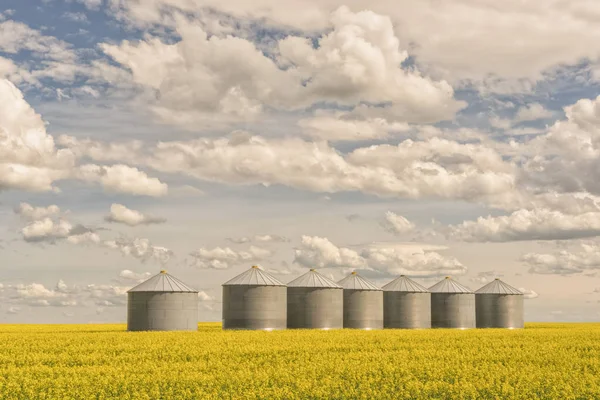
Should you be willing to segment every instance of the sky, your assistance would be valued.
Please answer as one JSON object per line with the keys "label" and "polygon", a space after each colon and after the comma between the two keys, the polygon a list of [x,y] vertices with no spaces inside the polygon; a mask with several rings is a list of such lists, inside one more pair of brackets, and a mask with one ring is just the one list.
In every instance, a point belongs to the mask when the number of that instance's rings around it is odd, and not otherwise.
{"label": "sky", "polygon": [[2,0],[0,12],[0,323],[86,323],[126,321],[126,290],[164,269],[199,291],[200,321],[221,320],[221,284],[255,264],[287,283],[312,268],[337,281],[355,270],[381,286],[404,273],[427,287],[449,275],[474,291],[497,277],[524,292],[526,321],[597,321],[600,317],[600,26],[600,3],[591,0],[534,2],[477,0],[436,1],[238,0]]}

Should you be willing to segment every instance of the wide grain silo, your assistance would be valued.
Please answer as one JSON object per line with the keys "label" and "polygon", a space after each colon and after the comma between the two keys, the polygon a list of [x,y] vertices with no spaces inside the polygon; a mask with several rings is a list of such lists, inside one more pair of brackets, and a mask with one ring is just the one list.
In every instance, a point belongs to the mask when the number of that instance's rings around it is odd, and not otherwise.
{"label": "wide grain silo", "polygon": [[287,322],[287,290],[286,285],[256,266],[253,267],[223,284],[223,329],[256,330],[281,330],[286,328]]}
{"label": "wide grain silo", "polygon": [[424,329],[431,328],[431,294],[427,289],[402,274],[400,277],[383,286],[384,306],[384,328],[403,329]]}
{"label": "wide grain silo", "polygon": [[475,316],[475,295],[471,290],[448,277],[429,288],[431,295],[431,320],[432,328],[446,328],[467,329],[476,327]]}
{"label": "wide grain silo", "polygon": [[343,328],[343,288],[340,286],[312,269],[310,271],[289,283],[287,290],[287,327],[291,329],[338,329]]}
{"label": "wide grain silo", "polygon": [[370,330],[383,328],[383,290],[354,272],[348,276],[337,283],[343,287],[343,327],[348,328]]}
{"label": "wide grain silo", "polygon": [[158,274],[152,277],[128,291],[127,326],[128,331],[168,331],[189,330],[193,331],[198,329],[198,291],[189,287],[163,270]]}
{"label": "wide grain silo", "polygon": [[498,279],[496,279],[475,292],[476,314],[476,326],[479,328],[502,328],[515,329],[524,327],[524,312],[523,301],[524,297],[522,292]]}

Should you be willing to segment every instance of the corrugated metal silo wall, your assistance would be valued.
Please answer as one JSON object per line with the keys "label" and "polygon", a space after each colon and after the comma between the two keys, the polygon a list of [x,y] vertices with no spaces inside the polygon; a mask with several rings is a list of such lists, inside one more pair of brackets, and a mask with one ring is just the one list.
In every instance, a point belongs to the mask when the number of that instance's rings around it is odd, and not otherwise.
{"label": "corrugated metal silo wall", "polygon": [[172,293],[150,292],[128,292],[127,325],[129,331],[159,331],[194,330],[198,330],[198,297],[197,293]]}
{"label": "corrugated metal silo wall", "polygon": [[322,288],[300,287],[287,287],[287,328],[339,329],[343,327],[343,290],[340,288]]}
{"label": "corrugated metal silo wall", "polygon": [[287,325],[287,288],[282,286],[233,285],[224,285],[223,290],[223,329],[271,330],[276,330],[285,329]]}
{"label": "corrugated metal silo wall", "polygon": [[476,294],[476,320],[478,328],[524,328],[524,318],[523,295],[493,294]]}
{"label": "corrugated metal silo wall", "polygon": [[417,329],[424,329],[431,328],[431,293],[425,293],[397,292],[391,291],[384,291],[384,328]]}
{"label": "corrugated metal silo wall", "polygon": [[343,328],[366,329],[383,329],[383,292],[375,290],[363,290],[343,289]]}
{"label": "corrugated metal silo wall", "polygon": [[476,327],[475,302],[475,295],[471,293],[431,293],[431,322],[432,328],[455,328],[464,329]]}

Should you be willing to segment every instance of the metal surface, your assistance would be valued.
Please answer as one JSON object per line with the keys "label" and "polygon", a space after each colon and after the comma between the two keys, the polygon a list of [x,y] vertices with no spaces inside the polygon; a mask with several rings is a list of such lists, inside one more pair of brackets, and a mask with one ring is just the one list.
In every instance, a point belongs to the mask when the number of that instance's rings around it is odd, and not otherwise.
{"label": "metal surface", "polygon": [[307,329],[338,329],[343,328],[343,290],[339,288],[299,287],[287,287],[287,328],[294,329],[302,328]]}
{"label": "metal surface", "polygon": [[475,296],[469,289],[448,277],[446,279],[428,289],[431,291],[431,324],[432,328],[448,328],[467,329],[476,327],[475,302]]}
{"label": "metal surface", "polygon": [[192,292],[197,293],[197,290],[191,288],[178,279],[168,274],[164,269],[160,273],[151,277],[147,280],[132,288],[127,292]]}
{"label": "metal surface", "polygon": [[341,286],[329,279],[318,273],[315,269],[311,269],[311,270],[287,284],[287,287],[307,287],[330,288],[341,288]]}
{"label": "metal surface", "polygon": [[402,275],[385,285],[381,288],[385,291],[409,292],[422,293],[429,293],[428,289],[427,289],[404,275]]}
{"label": "metal surface", "polygon": [[198,296],[196,292],[136,292],[128,292],[127,323],[127,329],[130,331],[170,331],[187,330],[194,331],[198,329]]}
{"label": "metal surface", "polygon": [[278,330],[285,329],[287,325],[287,289],[285,285],[269,274],[255,266],[250,269],[223,284],[223,329],[258,330]]}
{"label": "metal surface", "polygon": [[476,326],[479,328],[506,328],[515,329],[524,327],[524,318],[523,295],[489,294],[476,294]]}
{"label": "metal surface", "polygon": [[383,328],[383,293],[381,289],[355,272],[354,272],[347,277],[339,281],[338,284],[343,287],[343,327],[348,328],[370,330]]}
{"label": "metal surface", "polygon": [[485,285],[476,291],[474,292],[477,294],[503,294],[522,295],[523,293],[517,289],[507,284],[500,279],[496,278],[491,282]]}
{"label": "metal surface", "polygon": [[285,329],[287,325],[287,288],[283,286],[248,286],[231,285],[227,286],[223,286],[223,329],[269,330],[278,330]]}
{"label": "metal surface", "polygon": [[431,328],[431,296],[429,292],[411,292],[389,291],[383,291],[384,301],[384,328],[403,329],[426,329]]}

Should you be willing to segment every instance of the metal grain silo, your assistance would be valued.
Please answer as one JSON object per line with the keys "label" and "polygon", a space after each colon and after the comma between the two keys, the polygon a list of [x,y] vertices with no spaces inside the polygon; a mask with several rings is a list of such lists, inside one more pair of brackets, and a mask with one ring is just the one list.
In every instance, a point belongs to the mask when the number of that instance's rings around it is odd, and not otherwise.
{"label": "metal grain silo", "polygon": [[471,290],[448,277],[429,288],[431,295],[431,323],[433,328],[450,328],[467,329],[476,327],[475,316],[475,296]]}
{"label": "metal grain silo", "polygon": [[402,274],[400,277],[383,286],[384,306],[384,328],[417,329],[424,329],[431,328],[431,294],[427,289]]}
{"label": "metal grain silo", "polygon": [[383,294],[382,289],[360,276],[356,272],[352,272],[349,276],[339,281],[338,285],[342,286],[343,290],[343,328],[349,328],[369,330],[383,328]]}
{"label": "metal grain silo", "polygon": [[223,329],[258,330],[278,330],[285,329],[287,324],[287,289],[285,285],[269,274],[256,266],[255,266],[223,284]]}
{"label": "metal grain silo", "polygon": [[163,270],[158,274],[152,277],[128,291],[127,326],[128,331],[161,331],[198,330],[198,292]]}
{"label": "metal grain silo", "polygon": [[524,327],[524,313],[523,302],[524,296],[520,291],[498,279],[496,279],[475,292],[476,314],[476,326],[479,328],[507,328],[511,329]]}
{"label": "metal grain silo", "polygon": [[287,291],[287,328],[323,329],[336,329],[343,328],[343,292],[342,287],[318,273],[313,269],[289,283]]}

